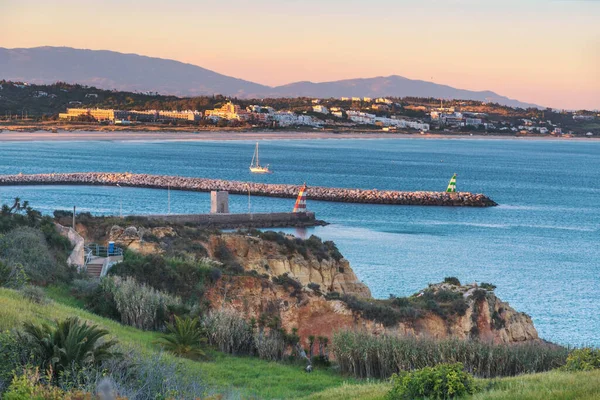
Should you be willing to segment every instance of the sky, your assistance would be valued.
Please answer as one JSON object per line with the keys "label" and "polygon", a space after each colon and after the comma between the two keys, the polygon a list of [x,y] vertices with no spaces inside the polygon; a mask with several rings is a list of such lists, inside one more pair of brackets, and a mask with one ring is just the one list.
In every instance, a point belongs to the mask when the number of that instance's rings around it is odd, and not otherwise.
{"label": "sky", "polygon": [[45,46],[66,46],[78,48],[109,50],[172,59],[197,65],[224,74],[272,86],[299,81],[319,82],[355,78],[395,75],[435,82],[469,90],[492,90],[500,94],[526,102],[566,109],[600,109],[600,0],[381,0],[369,2],[354,0],[210,0],[131,1],[123,0],[0,0],[0,47],[12,48]]}

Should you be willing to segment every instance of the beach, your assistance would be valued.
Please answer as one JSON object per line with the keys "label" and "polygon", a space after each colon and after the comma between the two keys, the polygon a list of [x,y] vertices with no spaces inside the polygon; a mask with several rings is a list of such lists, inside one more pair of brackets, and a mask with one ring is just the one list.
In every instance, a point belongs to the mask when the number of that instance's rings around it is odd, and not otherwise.
{"label": "beach", "polygon": [[558,141],[571,140],[591,141],[596,138],[580,137],[530,136],[465,134],[453,133],[428,133],[424,134],[416,133],[356,132],[348,132],[338,133],[330,131],[235,131],[203,131],[195,132],[173,131],[142,131],[138,130],[132,131],[123,130],[115,131],[94,131],[84,130],[52,132],[46,131],[32,131],[5,130],[0,132],[0,141],[11,142],[42,141],[157,141],[165,140],[172,141],[226,141],[245,140],[249,141],[264,140],[300,140],[323,139],[404,139],[409,138],[432,139],[504,139],[527,140],[554,140]]}

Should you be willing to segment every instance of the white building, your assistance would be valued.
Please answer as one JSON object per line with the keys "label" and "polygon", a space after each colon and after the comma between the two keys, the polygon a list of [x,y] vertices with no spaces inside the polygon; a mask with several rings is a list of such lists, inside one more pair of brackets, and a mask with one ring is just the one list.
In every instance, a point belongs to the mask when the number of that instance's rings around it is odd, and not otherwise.
{"label": "white building", "polygon": [[331,114],[339,118],[343,118],[343,113],[340,109],[339,111],[333,111]]}
{"label": "white building", "polygon": [[370,102],[373,100],[369,97],[363,97],[363,101],[366,102]]}
{"label": "white building", "polygon": [[393,103],[392,101],[386,98],[380,97],[382,98],[378,98],[374,101],[377,103],[381,103],[385,104],[390,105]]}
{"label": "white building", "polygon": [[85,98],[98,98],[98,94],[94,93],[89,93],[85,95]]}
{"label": "white building", "polygon": [[47,97],[48,95],[48,93],[44,91],[36,91],[35,93],[34,91],[33,97],[38,98],[43,97]]}
{"label": "white building", "polygon": [[466,126],[473,126],[477,127],[481,125],[482,125],[482,120],[478,118],[466,118],[465,122]]}
{"label": "white building", "polygon": [[375,122],[376,115],[375,114],[371,114],[358,111],[356,111],[350,110],[352,111],[347,111],[348,118],[352,121],[359,124],[374,124]]}
{"label": "white building", "polygon": [[329,111],[325,106],[321,105],[316,105],[312,107],[314,112],[320,113],[323,114],[329,114]]}

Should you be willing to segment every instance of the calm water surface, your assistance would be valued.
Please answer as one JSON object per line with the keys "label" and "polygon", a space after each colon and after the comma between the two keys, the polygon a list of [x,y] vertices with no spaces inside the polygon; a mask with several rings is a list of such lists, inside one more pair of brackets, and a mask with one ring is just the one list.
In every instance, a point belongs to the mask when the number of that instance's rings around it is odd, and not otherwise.
{"label": "calm water surface", "polygon": [[[274,174],[260,177],[248,173],[254,142],[58,142],[0,143],[0,174],[59,172],[106,171],[179,175],[279,183],[404,190],[443,190],[452,174],[458,173],[458,190],[485,193],[498,202],[500,207],[481,209],[390,206],[309,202],[307,207],[332,225],[292,233],[303,235],[316,234],[327,240],[334,240],[357,274],[371,289],[375,297],[384,298],[390,294],[408,295],[447,276],[457,276],[463,282],[490,282],[497,285],[497,294],[516,308],[531,315],[541,337],[564,344],[600,344],[600,142],[493,140],[354,140],[262,141],[261,160],[271,164]],[[16,196],[29,200],[34,207],[48,213],[77,205],[78,210],[102,214],[118,214],[120,198],[126,214],[167,213],[167,192],[162,190],[106,187],[0,187],[0,200],[5,203]],[[209,194],[171,191],[171,208],[174,213],[209,212]],[[250,207],[253,212],[291,211],[294,200],[252,197]],[[231,196],[231,212],[248,211],[248,196]]]}

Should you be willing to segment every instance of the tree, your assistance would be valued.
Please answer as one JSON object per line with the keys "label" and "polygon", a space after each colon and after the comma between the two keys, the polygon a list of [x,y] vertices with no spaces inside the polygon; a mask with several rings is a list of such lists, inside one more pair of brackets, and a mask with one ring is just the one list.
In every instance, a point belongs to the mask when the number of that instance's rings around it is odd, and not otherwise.
{"label": "tree", "polygon": [[57,379],[66,368],[81,368],[98,365],[102,362],[119,355],[110,349],[118,342],[112,340],[101,340],[110,333],[94,325],[90,325],[86,322],[82,322],[78,317],[70,317],[63,321],[57,322],[55,327],[47,324],[37,325],[27,321],[24,325],[24,340],[30,340],[41,361],[41,367],[51,371],[53,379]]}
{"label": "tree", "polygon": [[182,318],[175,316],[175,322],[167,324],[167,334],[162,335],[157,342],[162,345],[165,349],[179,356],[190,358],[197,358],[204,357],[203,345],[207,340],[205,330],[199,324],[198,318],[191,319],[190,317]]}

